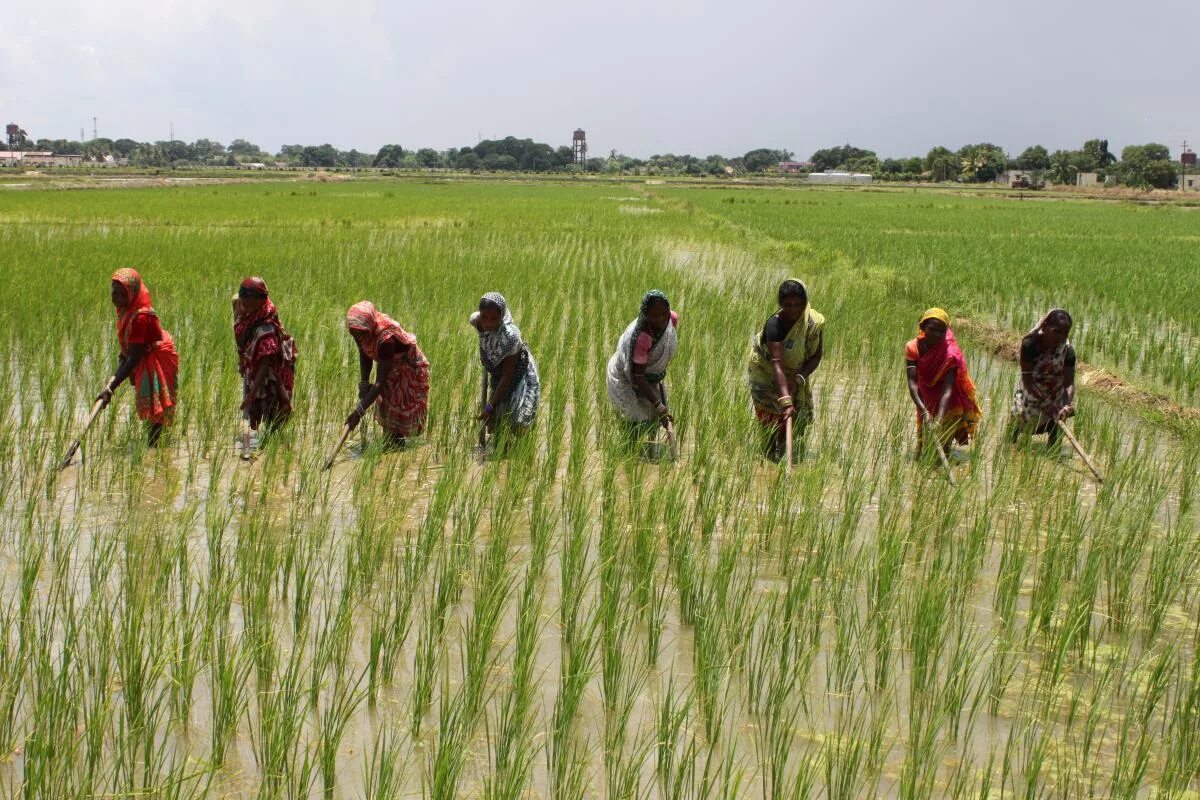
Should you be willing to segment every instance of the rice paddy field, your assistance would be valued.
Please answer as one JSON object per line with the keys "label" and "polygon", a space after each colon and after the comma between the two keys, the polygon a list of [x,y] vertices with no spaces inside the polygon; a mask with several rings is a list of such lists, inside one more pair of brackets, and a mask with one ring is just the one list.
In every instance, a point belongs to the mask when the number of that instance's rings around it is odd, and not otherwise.
{"label": "rice paddy field", "polygon": [[[0,798],[552,798],[1189,797],[1200,791],[1200,434],[1200,215],[1193,208],[907,191],[859,191],[594,183],[343,180],[67,191],[15,188],[0,194],[0,602]],[[827,321],[824,360],[813,381],[817,418],[792,474],[763,458],[745,381],[749,339],[773,310],[776,285],[788,275],[802,278]],[[179,417],[162,449],[146,450],[127,385],[92,429],[74,466],[56,467],[117,357],[108,277],[121,265],[139,269],[181,354]],[[356,398],[357,356],[343,321],[348,305],[368,298],[416,334],[433,367],[428,435],[403,451],[387,451],[373,421],[353,436],[331,472],[319,469]],[[663,288],[680,314],[680,348],[666,382],[681,442],[679,461],[647,460],[620,445],[604,391],[604,364],[647,289]],[[917,461],[902,352],[922,310],[938,304],[951,312],[980,394],[985,426],[951,485],[937,465]],[[1052,305],[1073,311],[1082,382],[1074,428],[1106,478],[1098,485],[1077,457],[1009,443],[1002,433],[1018,371],[1004,351]],[[245,275],[262,274],[299,349],[294,419],[247,464],[238,457],[240,385],[230,324],[229,297]],[[466,319],[486,290],[503,292],[539,363],[544,396],[535,433],[505,456],[476,460],[477,338]]]}

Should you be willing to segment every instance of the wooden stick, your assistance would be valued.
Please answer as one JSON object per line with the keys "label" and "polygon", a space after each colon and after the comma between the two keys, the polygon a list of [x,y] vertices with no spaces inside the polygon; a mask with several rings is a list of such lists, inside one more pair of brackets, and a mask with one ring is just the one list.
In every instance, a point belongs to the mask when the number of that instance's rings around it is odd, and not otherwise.
{"label": "wooden stick", "polygon": [[69,466],[75,454],[79,448],[82,440],[97,417],[99,413],[108,403],[103,400],[97,400],[94,404],[87,418],[79,435],[72,443],[69,447],[60,465],[60,470],[64,469]]}
{"label": "wooden stick", "polygon": [[785,423],[785,474],[790,475],[791,471],[792,463],[793,445],[792,440],[793,420],[791,416],[787,416]]}
{"label": "wooden stick", "polygon": [[[678,447],[672,423],[669,419],[664,426],[672,461],[678,461]],[[664,383],[659,383],[660,395],[661,401],[665,407],[667,404]]]}
{"label": "wooden stick", "polygon": [[251,446],[252,430],[248,419],[244,415],[242,420],[241,441],[241,459],[244,461],[250,461],[252,457],[252,450]]}
{"label": "wooden stick", "polygon": [[348,438],[352,430],[351,425],[347,424],[343,426],[343,431],[337,443],[323,467],[323,472],[331,468],[338,453]]}
{"label": "wooden stick", "polygon": [[1069,428],[1065,425],[1063,421],[1058,421],[1057,424],[1059,428],[1065,435],[1069,442],[1085,463],[1096,479],[1098,483],[1103,483],[1103,478],[1101,474],[1098,470],[1089,456],[1083,449]]}
{"label": "wooden stick", "polygon": [[[477,446],[479,451],[479,458],[482,463],[486,452],[487,436],[487,420],[481,420]],[[482,414],[486,408],[487,402],[488,380],[488,374],[486,368],[481,367],[481,389],[480,412]]]}
{"label": "wooden stick", "polygon": [[936,436],[934,444],[940,461],[946,472],[947,479],[951,486],[957,485],[952,472],[951,466],[940,441],[936,441]]}

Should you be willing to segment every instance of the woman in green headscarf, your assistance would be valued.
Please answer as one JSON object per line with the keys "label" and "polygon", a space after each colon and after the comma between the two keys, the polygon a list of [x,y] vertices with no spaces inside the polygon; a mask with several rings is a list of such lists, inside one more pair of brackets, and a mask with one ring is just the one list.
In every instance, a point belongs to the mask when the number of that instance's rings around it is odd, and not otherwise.
{"label": "woman in green headscarf", "polygon": [[768,318],[761,331],[752,338],[748,374],[751,395],[756,417],[769,433],[769,456],[777,459],[783,454],[786,419],[793,419],[793,438],[801,436],[813,418],[813,401],[809,379],[822,360],[824,316],[810,307],[806,286],[798,279],[788,278],[778,288],[778,310]]}

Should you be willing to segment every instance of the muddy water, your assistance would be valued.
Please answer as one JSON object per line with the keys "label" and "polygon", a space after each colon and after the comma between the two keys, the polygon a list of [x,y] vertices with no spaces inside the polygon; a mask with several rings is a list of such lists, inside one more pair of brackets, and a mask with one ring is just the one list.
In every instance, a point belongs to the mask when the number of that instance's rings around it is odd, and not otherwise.
{"label": "muddy water", "polygon": [[[0,595],[8,605],[18,593],[20,556],[27,541],[46,541],[53,526],[69,532],[65,568],[80,576],[81,602],[100,589],[83,580],[100,546],[115,538],[154,537],[153,521],[183,530],[193,574],[203,581],[214,572],[208,519],[229,513],[220,530],[229,560],[245,520],[264,520],[260,535],[282,547],[295,537],[309,537],[321,577],[312,616],[325,619],[347,579],[347,555],[364,537],[363,525],[381,526],[393,547],[411,547],[431,509],[439,479],[461,478],[455,494],[484,508],[468,538],[473,569],[493,534],[490,511],[516,468],[512,459],[477,463],[466,444],[447,454],[428,442],[401,453],[362,452],[353,441],[328,476],[295,467],[277,479],[269,457],[243,464],[231,444],[207,460],[189,456],[186,442],[130,463],[127,453],[97,448],[93,461],[63,474],[31,529],[13,529],[1,537]],[[839,632],[864,623],[871,611],[864,572],[883,528],[896,524],[887,509],[901,505],[900,519],[915,518],[923,504],[995,501],[994,525],[1019,524],[1022,498],[1012,476],[1025,472],[1060,487],[1053,496],[1091,510],[1097,503],[1097,488],[1075,460],[1062,464],[1041,452],[1012,452],[1003,440],[1004,391],[983,399],[988,423],[973,461],[953,468],[964,492],[952,492],[937,470],[910,463],[911,410],[867,373],[827,368],[816,383],[817,417],[806,453],[795,469],[796,490],[785,511],[785,523],[828,533],[850,518],[847,554],[822,581],[847,584],[845,601],[834,605],[832,589],[815,611],[821,618],[811,674],[787,706],[796,710],[788,774],[806,754],[822,755],[857,738],[843,727],[853,717],[883,719],[876,783],[856,793],[896,797],[910,752],[912,649],[901,635],[893,636],[892,690],[873,688],[866,652],[839,652]],[[364,796],[371,754],[383,731],[400,732],[401,797],[428,794],[429,767],[437,753],[441,697],[455,697],[463,688],[462,642],[475,608],[474,581],[467,575],[461,596],[449,609],[444,653],[438,659],[432,707],[418,736],[409,736],[423,611],[433,593],[433,566],[421,578],[393,682],[351,716],[338,750],[337,798]],[[776,597],[787,588],[788,564],[758,536],[771,507],[778,466],[737,453],[698,453],[695,437],[684,435],[681,464],[648,467],[633,476],[620,469],[613,484],[623,498],[639,483],[646,501],[659,502],[679,481],[689,482],[689,508],[702,494],[702,462],[729,457],[733,474],[721,477],[727,508],[696,543],[704,558],[716,559],[729,544],[748,539],[739,561],[753,601]],[[565,508],[573,493],[569,440],[576,413],[569,403],[563,413],[567,429],[548,495],[559,515],[540,587],[542,609],[535,663],[536,691],[530,728],[536,746],[526,796],[553,796],[549,757],[555,699],[561,691]],[[664,543],[669,531],[659,530],[658,569],[667,585],[662,644],[654,665],[640,673],[629,716],[628,753],[657,742],[657,716],[669,684],[688,688],[699,678],[697,630],[684,622],[679,588],[671,575]],[[939,733],[934,785],[943,792],[958,769],[981,769],[1029,724],[1020,686],[1043,675],[1047,653],[1023,651],[996,714],[959,710],[962,734]],[[731,645],[719,667],[720,739],[707,742],[701,713],[693,706],[683,732],[702,741],[696,764],[729,756],[744,771],[741,795],[763,795],[764,761],[756,741],[765,722],[747,711],[750,679],[733,660],[741,648]],[[465,744],[459,796],[479,796],[490,773],[495,717],[509,687],[517,602],[533,547],[527,517],[519,515],[508,555],[515,586],[502,613],[494,646],[500,654],[487,683],[494,694]],[[252,732],[258,722],[259,696],[278,689],[249,678],[244,712],[223,767],[213,772],[210,797],[255,796],[262,782]],[[606,707],[598,653],[579,710],[574,739],[586,746],[586,797],[609,795],[604,746]],[[998,654],[992,598],[1002,566],[998,535],[991,533],[968,605],[975,667],[983,672]],[[188,726],[163,724],[161,734],[170,749],[204,772],[212,730],[213,702],[205,669],[196,681]],[[356,677],[369,665],[371,628],[387,595],[371,586],[355,596],[345,674]],[[602,475],[610,468],[591,438],[583,462],[588,564],[598,571]],[[1108,726],[1094,749],[1101,775],[1112,771],[1119,758],[1118,723],[1133,710],[1133,698],[1117,698],[1104,709]],[[20,746],[0,768],[0,790],[13,797],[23,777],[25,750]],[[979,383],[1000,386],[1011,366],[968,354]],[[291,589],[273,611],[281,655],[291,649]],[[1065,692],[1052,711],[1057,746],[1067,751],[1073,744]],[[237,586],[228,618],[231,636],[246,636],[245,587]],[[1173,464],[1179,444],[1150,434],[1149,463]],[[1192,614],[1178,602],[1167,612],[1167,632],[1183,643]],[[651,748],[639,767],[645,795],[663,797]],[[1106,407],[1089,419],[1135,432],[1138,420]],[[909,586],[925,575],[931,544],[904,563]],[[308,707],[300,752],[315,748],[320,713]],[[1169,492],[1157,508],[1155,536],[1170,522],[1179,497]],[[1028,624],[1033,578],[1027,573],[1015,608],[1022,625]],[[627,658],[644,659],[645,623],[632,627]],[[602,599],[594,579],[581,596],[584,615],[594,614]],[[1096,671],[1073,664],[1067,685],[1088,686]],[[300,439],[295,447],[313,458],[323,457],[326,442]],[[529,506],[532,485],[514,480],[518,509]],[[438,545],[444,550],[462,518],[455,509]],[[38,576],[42,598],[50,594],[55,572],[47,566]],[[108,688],[116,720],[123,701],[121,685]],[[1094,654],[1099,662],[1118,659],[1107,641]],[[755,615],[749,615],[743,644],[753,644]],[[166,598],[158,611],[179,614],[176,598]],[[322,680],[321,708],[331,693],[331,675]],[[949,653],[941,651],[938,672],[950,673]],[[1098,638],[1105,634],[1099,608],[1092,617]],[[847,660],[861,662],[842,686]],[[823,554],[815,538],[807,559]],[[538,443],[539,458],[549,453],[544,436]],[[5,519],[18,520],[17,508],[6,508]],[[321,796],[319,778],[307,795]]]}

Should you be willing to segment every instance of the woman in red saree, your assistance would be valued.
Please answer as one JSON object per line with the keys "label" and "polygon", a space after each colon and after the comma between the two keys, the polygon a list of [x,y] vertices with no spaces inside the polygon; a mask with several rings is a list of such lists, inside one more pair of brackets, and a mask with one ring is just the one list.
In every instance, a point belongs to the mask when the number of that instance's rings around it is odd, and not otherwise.
{"label": "woman in red saree", "polygon": [[178,357],[171,335],[162,327],[152,306],[150,293],[137,271],[131,268],[121,268],[113,274],[111,284],[111,299],[117,310],[117,334],[120,351],[118,369],[95,400],[108,404],[117,388],[128,378],[135,389],[137,415],[148,424],[148,445],[156,447],[163,428],[173,421],[176,403],[176,383],[178,371]]}
{"label": "woman in red saree", "polygon": [[969,375],[964,355],[950,327],[948,314],[942,308],[931,308],[921,316],[917,338],[906,342],[905,355],[909,392],[917,411],[918,455],[923,449],[925,428],[932,423],[938,443],[949,453],[952,441],[965,445],[977,431],[981,410],[977,403],[975,386]]}
{"label": "woman in red saree", "polygon": [[[419,347],[415,336],[405,331],[398,322],[378,310],[368,301],[360,301],[347,311],[347,326],[358,347],[360,363],[359,403],[345,422],[352,429],[357,426],[368,408],[377,401],[376,417],[395,445],[404,446],[407,438],[424,432],[428,411],[429,363]],[[373,363],[376,367],[375,381],[370,380]]]}
{"label": "woman in red saree", "polygon": [[296,354],[293,340],[283,329],[276,307],[270,299],[265,281],[259,277],[249,277],[241,282],[235,304],[233,330],[239,357],[239,370],[243,380],[243,399],[241,407],[252,430],[257,431],[262,422],[271,430],[284,423],[291,416]]}

